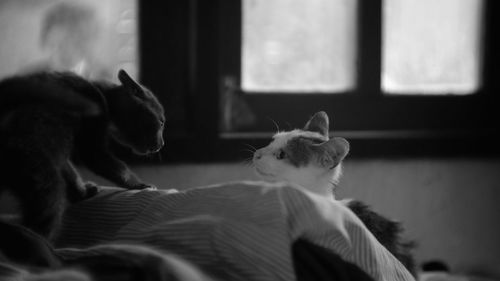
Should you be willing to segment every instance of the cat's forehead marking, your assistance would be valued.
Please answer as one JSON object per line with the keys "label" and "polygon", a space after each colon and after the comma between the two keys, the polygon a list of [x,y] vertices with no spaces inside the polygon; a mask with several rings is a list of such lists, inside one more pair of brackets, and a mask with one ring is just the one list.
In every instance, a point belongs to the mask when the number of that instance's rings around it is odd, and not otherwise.
{"label": "cat's forehead marking", "polygon": [[279,149],[285,149],[287,154],[286,161],[296,167],[301,167],[310,164],[312,160],[316,159],[318,155],[322,153],[321,149],[311,145],[322,143],[329,140],[328,138],[319,133],[297,129],[292,131],[278,133],[274,135],[273,140],[269,146],[270,151],[273,152]]}
{"label": "cat's forehead marking", "polygon": [[324,141],[325,141],[329,140],[324,136],[319,133],[316,132],[306,131],[296,129],[288,132],[280,132],[274,135],[273,137],[274,141],[273,142],[276,146],[280,147],[281,146],[285,146],[290,140],[295,139],[301,137],[301,138],[305,138]]}

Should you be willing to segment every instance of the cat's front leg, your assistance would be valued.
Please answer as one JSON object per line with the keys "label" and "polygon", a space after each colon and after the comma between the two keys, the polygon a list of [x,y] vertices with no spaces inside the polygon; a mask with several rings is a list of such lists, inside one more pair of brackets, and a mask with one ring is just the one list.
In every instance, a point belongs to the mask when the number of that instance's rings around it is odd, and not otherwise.
{"label": "cat's front leg", "polygon": [[109,152],[105,151],[100,151],[87,155],[83,159],[88,168],[95,173],[109,180],[122,187],[129,189],[144,189],[148,188],[152,189],[156,189],[156,186],[144,182],[134,173],[129,168],[124,162],[118,159]]}
{"label": "cat's front leg", "polygon": [[120,181],[123,186],[129,189],[157,189],[155,186],[144,182],[134,173],[130,170],[126,164],[121,161],[117,159],[115,160],[123,164],[123,168],[121,170],[119,174],[120,176]]}
{"label": "cat's front leg", "polygon": [[64,166],[62,170],[64,179],[66,182],[66,194],[69,201],[73,203],[92,197],[97,194],[99,190],[98,185],[92,182],[84,182],[76,169],[69,159]]}

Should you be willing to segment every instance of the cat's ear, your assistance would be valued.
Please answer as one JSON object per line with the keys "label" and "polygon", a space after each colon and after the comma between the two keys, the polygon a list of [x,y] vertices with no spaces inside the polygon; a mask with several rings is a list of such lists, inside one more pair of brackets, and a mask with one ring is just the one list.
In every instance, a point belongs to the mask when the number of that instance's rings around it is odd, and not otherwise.
{"label": "cat's ear", "polygon": [[328,138],[329,130],[329,120],[328,116],[324,111],[320,111],[320,112],[315,113],[309,120],[304,127],[303,130],[306,131],[316,132],[319,133],[327,138]]}
{"label": "cat's ear", "polygon": [[337,166],[347,155],[349,151],[350,147],[348,142],[346,139],[339,137],[335,137],[327,141],[318,145],[324,149],[324,153],[321,153],[320,162],[322,166],[327,167],[331,169]]}
{"label": "cat's ear", "polygon": [[118,78],[120,82],[124,85],[129,86],[138,86],[137,82],[132,78],[130,76],[125,70],[121,69],[120,69],[118,73]]}
{"label": "cat's ear", "polygon": [[129,75],[125,70],[121,69],[120,69],[118,73],[118,78],[121,83],[125,86],[132,89],[136,90],[135,92],[139,93],[142,92],[141,87],[134,79],[129,76]]}

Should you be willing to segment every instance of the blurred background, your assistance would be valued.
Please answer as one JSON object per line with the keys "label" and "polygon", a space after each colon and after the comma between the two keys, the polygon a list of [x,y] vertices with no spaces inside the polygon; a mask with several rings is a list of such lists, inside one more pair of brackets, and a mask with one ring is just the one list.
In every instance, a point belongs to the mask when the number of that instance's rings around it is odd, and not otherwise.
{"label": "blurred background", "polygon": [[4,77],[14,74],[44,69],[59,70],[71,70],[87,78],[100,79],[114,78],[114,74],[120,68],[124,68],[132,75],[137,76],[138,55],[137,50],[137,6],[136,1],[103,1],[93,0],[69,1],[47,0],[38,1],[34,0],[1,0],[0,5],[0,35],[2,39],[0,47],[0,54],[2,62],[0,66],[0,77]]}
{"label": "blurred background", "polygon": [[[345,162],[338,196],[363,200],[383,215],[403,222],[409,236],[419,243],[416,253],[419,263],[438,258],[448,264],[453,272],[500,279],[500,179],[498,105],[499,75],[498,12],[497,0],[218,0],[206,1],[190,0],[166,4],[159,1],[111,0],[0,0],[0,78],[42,69],[73,71],[89,79],[116,79],[117,69],[124,68],[155,93],[166,109],[166,146],[160,154],[141,159],[120,148],[115,148],[145,180],[163,188],[181,189],[233,180],[257,179],[250,166],[243,164],[251,155],[246,146],[263,147],[276,131],[302,127],[311,115],[320,110],[326,111],[331,119],[331,135],[346,137],[351,144],[351,151]],[[111,184],[83,170],[84,178],[110,185]]]}

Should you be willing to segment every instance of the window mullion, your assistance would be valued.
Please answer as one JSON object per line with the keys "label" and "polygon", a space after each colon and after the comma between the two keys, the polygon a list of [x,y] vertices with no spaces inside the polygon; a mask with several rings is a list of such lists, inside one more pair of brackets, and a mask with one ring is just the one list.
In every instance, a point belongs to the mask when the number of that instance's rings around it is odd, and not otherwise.
{"label": "window mullion", "polygon": [[382,33],[382,0],[372,0],[368,1],[359,1],[358,8],[358,67],[357,86],[359,94],[363,96],[380,97],[381,93],[380,87],[381,83],[381,67]]}
{"label": "window mullion", "polygon": [[500,46],[497,34],[498,33],[499,19],[497,15],[500,10],[500,5],[498,1],[494,0],[485,0],[484,8],[483,37],[483,46],[482,63],[483,61],[482,70],[482,74],[483,94],[492,96],[497,95],[500,88],[498,81],[498,70],[500,63],[498,52]]}
{"label": "window mullion", "polygon": [[241,63],[242,29],[242,1],[226,0],[219,0],[221,10],[219,14],[219,34],[218,38],[219,44],[219,55],[222,61],[220,68],[220,72],[223,77],[229,76],[239,81],[241,78]]}

